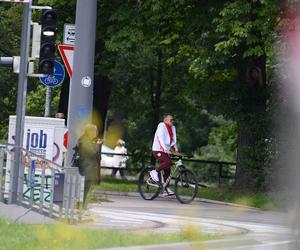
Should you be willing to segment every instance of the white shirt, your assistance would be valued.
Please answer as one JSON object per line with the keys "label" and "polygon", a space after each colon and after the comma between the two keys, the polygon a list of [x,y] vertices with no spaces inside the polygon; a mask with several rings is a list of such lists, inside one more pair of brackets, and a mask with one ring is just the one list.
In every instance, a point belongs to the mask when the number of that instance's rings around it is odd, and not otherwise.
{"label": "white shirt", "polygon": [[177,150],[176,141],[176,131],[175,126],[172,126],[173,138],[172,143],[171,141],[169,133],[165,123],[164,122],[160,122],[158,125],[157,129],[154,136],[154,139],[152,147],[152,151],[159,151],[164,152],[169,151],[174,145],[175,151],[179,151]]}
{"label": "white shirt", "polygon": [[[114,155],[113,158],[112,166],[118,168],[125,168],[126,166],[126,162],[128,158],[127,156],[119,155]],[[116,146],[114,149],[114,153],[121,154],[127,154],[127,149],[123,146]]]}

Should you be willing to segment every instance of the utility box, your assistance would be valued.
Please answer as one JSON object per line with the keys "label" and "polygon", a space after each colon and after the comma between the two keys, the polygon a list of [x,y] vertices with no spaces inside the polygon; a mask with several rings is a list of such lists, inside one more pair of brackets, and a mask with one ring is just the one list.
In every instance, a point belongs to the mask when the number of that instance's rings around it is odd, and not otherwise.
{"label": "utility box", "polygon": [[63,173],[57,173],[55,174],[54,187],[53,202],[55,203],[59,203],[59,204],[63,202],[64,186],[65,178],[65,174]]}
{"label": "utility box", "polygon": [[[67,131],[64,119],[44,117],[38,117],[26,116],[24,126],[23,148],[24,148],[38,156],[32,156],[33,159],[38,158],[35,166],[34,185],[29,181],[30,167],[25,161],[24,166],[24,176],[23,195],[24,199],[29,199],[30,189],[34,188],[34,200],[36,201],[40,199],[39,197],[41,185],[42,164],[49,164],[43,168],[45,168],[45,175],[46,183],[44,189],[44,202],[50,202],[51,172],[51,162],[53,162],[61,166],[63,163],[64,155],[66,151],[64,144],[64,135]],[[5,184],[6,193],[9,190],[11,169],[13,166],[13,151],[7,155],[7,160]],[[9,123],[8,144],[15,144],[15,132],[16,116],[9,116]],[[39,156],[51,161],[46,163],[39,163]],[[13,150],[12,146],[11,150]]]}

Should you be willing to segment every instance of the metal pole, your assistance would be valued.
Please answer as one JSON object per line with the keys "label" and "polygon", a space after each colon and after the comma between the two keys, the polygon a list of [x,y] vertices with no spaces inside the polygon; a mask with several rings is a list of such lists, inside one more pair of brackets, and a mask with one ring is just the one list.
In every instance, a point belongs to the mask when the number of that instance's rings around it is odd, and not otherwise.
{"label": "metal pole", "polygon": [[84,124],[89,121],[90,123],[93,105],[93,88],[94,66],[95,49],[96,29],[97,7],[97,0],[77,0],[76,15],[76,35],[73,68],[73,73],[70,85],[68,117],[68,145],[66,161],[66,166],[70,166],[70,164],[73,152],[73,147],[75,146],[78,139],[82,133]]}
{"label": "metal pole", "polygon": [[104,123],[104,133],[103,137],[104,143],[106,142],[107,132],[108,124],[108,120],[107,115]]}
{"label": "metal pole", "polygon": [[44,117],[48,117],[50,116],[51,108],[51,104],[52,92],[50,87],[47,87],[46,92],[45,108],[45,110]]}
{"label": "metal pole", "polygon": [[11,196],[8,201],[10,203],[17,203],[18,183],[18,179],[20,174],[24,173],[24,169],[20,166],[21,154],[21,148],[23,144],[24,125],[26,105],[27,85],[28,59],[29,50],[30,34],[31,8],[32,2],[31,0],[27,3],[24,3],[22,26],[21,48],[20,55],[21,56],[20,63],[20,69],[18,83],[17,105],[16,116],[15,139],[15,159],[13,168],[11,172],[12,176],[12,192]]}

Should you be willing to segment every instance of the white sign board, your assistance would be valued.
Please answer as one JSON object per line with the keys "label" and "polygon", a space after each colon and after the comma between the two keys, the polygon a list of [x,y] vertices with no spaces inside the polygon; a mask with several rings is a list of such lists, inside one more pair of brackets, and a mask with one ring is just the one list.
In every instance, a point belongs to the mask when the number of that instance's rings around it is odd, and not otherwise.
{"label": "white sign board", "polygon": [[[25,116],[24,130],[23,147],[36,154],[60,165],[62,164],[63,156],[65,149],[63,145],[63,139],[66,128],[64,123],[64,119],[53,118],[45,117],[41,117]],[[16,116],[9,116],[9,126],[8,143],[13,144],[16,142],[14,140],[15,136],[15,130]]]}
{"label": "white sign board", "polygon": [[[53,151],[54,133],[54,126],[49,125],[45,126],[46,125],[42,126],[38,124],[29,124],[25,122],[24,129],[23,148],[24,148],[36,154],[49,160],[52,160]],[[8,144],[15,144],[15,118],[11,116],[10,117],[9,129],[9,133]]]}
{"label": "white sign board", "polygon": [[63,40],[63,44],[68,45],[75,45],[75,31],[76,29],[74,24],[64,24],[64,29]]}

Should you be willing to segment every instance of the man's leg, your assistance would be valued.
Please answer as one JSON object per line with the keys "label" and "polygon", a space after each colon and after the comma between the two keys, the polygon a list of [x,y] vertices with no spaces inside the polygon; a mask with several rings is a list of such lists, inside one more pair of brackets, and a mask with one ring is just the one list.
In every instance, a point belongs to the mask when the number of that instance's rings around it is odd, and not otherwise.
{"label": "man's leg", "polygon": [[125,173],[125,169],[124,168],[120,168],[119,171],[120,171],[120,175],[123,180],[126,180]]}
{"label": "man's leg", "polygon": [[165,174],[165,178],[168,178],[170,174],[170,167],[172,163],[171,159],[169,157],[166,153],[154,151],[153,154],[154,157],[159,160],[160,164],[156,169],[151,171],[150,174],[153,180],[157,182],[159,181],[158,174],[161,170],[164,170]]}
{"label": "man's leg", "polygon": [[[156,169],[158,173],[159,172],[162,170],[164,170],[169,169],[172,163],[171,159],[169,157],[166,153],[162,152],[154,152],[154,154],[155,158],[159,160],[160,164]],[[170,173],[169,170],[168,172]]]}
{"label": "man's leg", "polygon": [[112,173],[111,176],[114,177],[115,177],[118,169],[117,168],[113,168],[115,169],[112,169]]}
{"label": "man's leg", "polygon": [[[162,152],[154,152],[154,156],[160,161],[160,165],[159,166],[157,169],[158,172],[162,170],[164,171],[164,180],[166,181],[170,175],[171,173],[171,169],[172,161],[169,157],[168,154],[166,154]],[[174,195],[174,193],[169,187],[169,183],[166,187],[165,192],[166,190],[166,195]]]}
{"label": "man's leg", "polygon": [[164,181],[166,181],[170,175],[171,171],[170,167],[165,169],[164,170]]}

